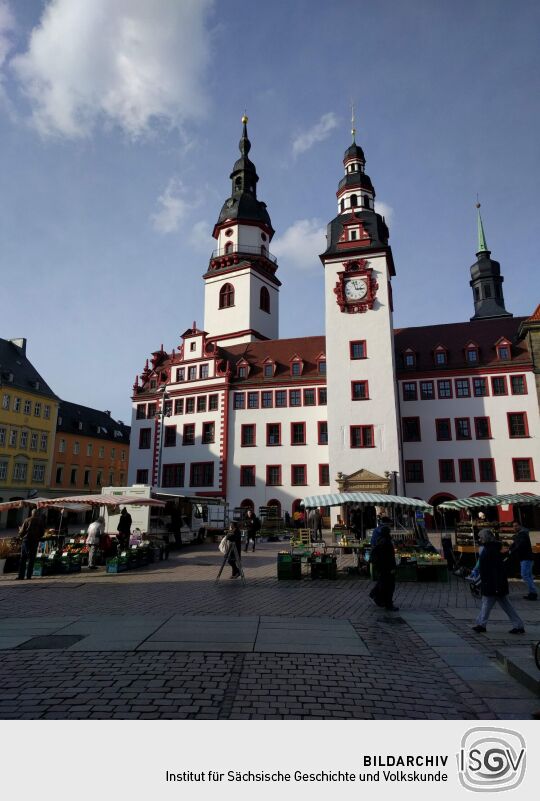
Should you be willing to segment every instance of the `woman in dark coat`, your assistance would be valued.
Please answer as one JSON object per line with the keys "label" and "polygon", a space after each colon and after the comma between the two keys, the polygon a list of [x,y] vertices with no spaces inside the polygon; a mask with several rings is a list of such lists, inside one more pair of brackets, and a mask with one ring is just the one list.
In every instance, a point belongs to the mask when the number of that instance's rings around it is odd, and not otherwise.
{"label": "woman in dark coat", "polygon": [[508,600],[509,589],[506,569],[501,552],[501,543],[496,540],[490,529],[482,529],[479,533],[479,540],[482,546],[479,561],[479,567],[481,586],[482,603],[480,612],[473,630],[478,633],[486,633],[486,624],[493,606],[497,603],[509,617],[513,627],[509,633],[514,634],[524,633],[524,624]]}
{"label": "woman in dark coat", "polygon": [[376,584],[370,593],[370,596],[378,606],[384,607],[390,611],[397,611],[398,607],[394,606],[393,601],[393,596],[395,588],[395,576],[396,566],[394,546],[391,537],[389,526],[381,526],[376,544],[373,548],[371,555],[371,561],[375,570],[379,576]]}
{"label": "woman in dark coat", "polygon": [[[231,566],[232,570],[231,578],[236,578],[240,576],[239,561],[241,557],[241,532],[236,522],[231,523],[231,529],[227,536],[227,540],[229,544],[228,559],[228,564]],[[236,546],[236,554],[234,553],[233,544]]]}

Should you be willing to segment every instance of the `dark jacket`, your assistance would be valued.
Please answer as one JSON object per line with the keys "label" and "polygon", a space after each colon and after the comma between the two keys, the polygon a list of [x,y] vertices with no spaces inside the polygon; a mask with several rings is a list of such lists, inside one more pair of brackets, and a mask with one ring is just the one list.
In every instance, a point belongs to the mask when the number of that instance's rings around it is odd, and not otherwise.
{"label": "dark jacket", "polygon": [[260,522],[257,516],[253,515],[252,517],[246,517],[245,525],[248,539],[255,539],[256,535],[260,528]]}
{"label": "dark jacket", "polygon": [[508,595],[509,591],[506,567],[501,552],[501,543],[497,541],[491,541],[484,544],[479,560],[479,567],[481,583],[481,593],[483,596],[496,597],[503,597]]}
{"label": "dark jacket", "polygon": [[40,515],[36,515],[27,518],[22,525],[20,533],[21,539],[27,543],[31,547],[37,546],[45,531],[45,525],[43,519]]}
{"label": "dark jacket", "polygon": [[241,547],[241,531],[237,528],[230,532],[226,536],[228,542],[233,542],[236,546],[238,552],[240,555]]}
{"label": "dark jacket", "polygon": [[395,571],[396,565],[394,547],[390,535],[380,533],[371,554],[371,561],[375,569],[381,574],[387,573]]}
{"label": "dark jacket", "polygon": [[130,514],[127,511],[125,514],[121,513],[117,528],[118,532],[125,535],[130,534],[131,530],[132,518]]}
{"label": "dark jacket", "polygon": [[509,555],[515,557],[521,561],[531,561],[534,559],[530,538],[529,531],[523,527],[512,537],[513,542],[509,550]]}

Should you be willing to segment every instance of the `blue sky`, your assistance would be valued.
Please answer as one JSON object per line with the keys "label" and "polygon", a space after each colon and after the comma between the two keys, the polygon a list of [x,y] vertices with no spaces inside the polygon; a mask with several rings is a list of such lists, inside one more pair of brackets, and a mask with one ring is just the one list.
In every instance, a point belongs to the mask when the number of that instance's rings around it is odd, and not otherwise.
{"label": "blue sky", "polygon": [[111,411],[118,419],[130,420],[130,389],[148,354],[162,343],[170,350],[193,319],[202,324],[203,274],[214,242],[210,232],[230,187],[229,174],[236,157],[242,111],[247,108],[253,159],[260,175],[258,194],[268,205],[276,235],[270,249],[279,256],[281,337],[323,333],[323,275],[319,259],[325,226],[336,213],[335,191],[342,172],[342,155],[350,140],[349,105],[356,102],[357,140],[364,149],[380,207],[387,215],[397,272],[394,289],[396,327],[469,319],[473,309],[468,273],[476,251],[475,200],[479,192],[488,244],[504,270],[506,307],[516,315],[530,314],[538,301],[539,48],[540,8],[536,2],[496,0],[354,0],[275,0],[271,3],[198,0],[0,0],[0,337],[26,336],[30,358],[60,397]]}

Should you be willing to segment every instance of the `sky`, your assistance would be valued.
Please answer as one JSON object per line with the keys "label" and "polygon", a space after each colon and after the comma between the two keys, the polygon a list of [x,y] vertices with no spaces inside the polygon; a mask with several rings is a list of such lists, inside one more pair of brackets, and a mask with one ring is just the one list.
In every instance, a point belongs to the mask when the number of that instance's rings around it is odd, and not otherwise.
{"label": "sky", "polygon": [[337,214],[335,191],[343,173],[342,154],[350,143],[350,104],[355,104],[357,140],[366,153],[366,170],[375,185],[377,209],[386,216],[397,274],[394,283],[395,327],[467,320],[473,313],[469,270],[477,250],[475,202],[480,198],[488,246],[503,268],[506,308],[517,316],[531,314],[540,299],[538,274],[540,5],[533,0],[332,0],[275,0],[271,3],[218,0],[0,0],[0,338],[27,337],[29,358],[60,398],[110,411],[118,419],[130,421],[132,384],[153,349],[178,347],[181,333],[194,321],[203,325],[203,275],[214,243],[210,233],[230,189],[229,174],[237,157],[242,115],[247,109],[252,159],[259,174],[258,197],[266,202],[276,234],[269,248],[279,258],[281,338],[324,333],[324,288],[321,261],[326,224]]}

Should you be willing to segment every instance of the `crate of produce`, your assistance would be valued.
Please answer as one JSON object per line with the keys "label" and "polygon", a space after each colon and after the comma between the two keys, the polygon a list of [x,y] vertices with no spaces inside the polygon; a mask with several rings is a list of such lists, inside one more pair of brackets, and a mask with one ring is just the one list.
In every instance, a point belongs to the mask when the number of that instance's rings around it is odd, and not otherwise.
{"label": "crate of produce", "polygon": [[337,561],[335,556],[326,554],[312,557],[310,565],[312,579],[330,579],[332,580],[337,578]]}
{"label": "crate of produce", "polygon": [[106,573],[118,573],[122,572],[127,571],[128,567],[127,560],[125,557],[115,557],[108,560],[106,564]]}

